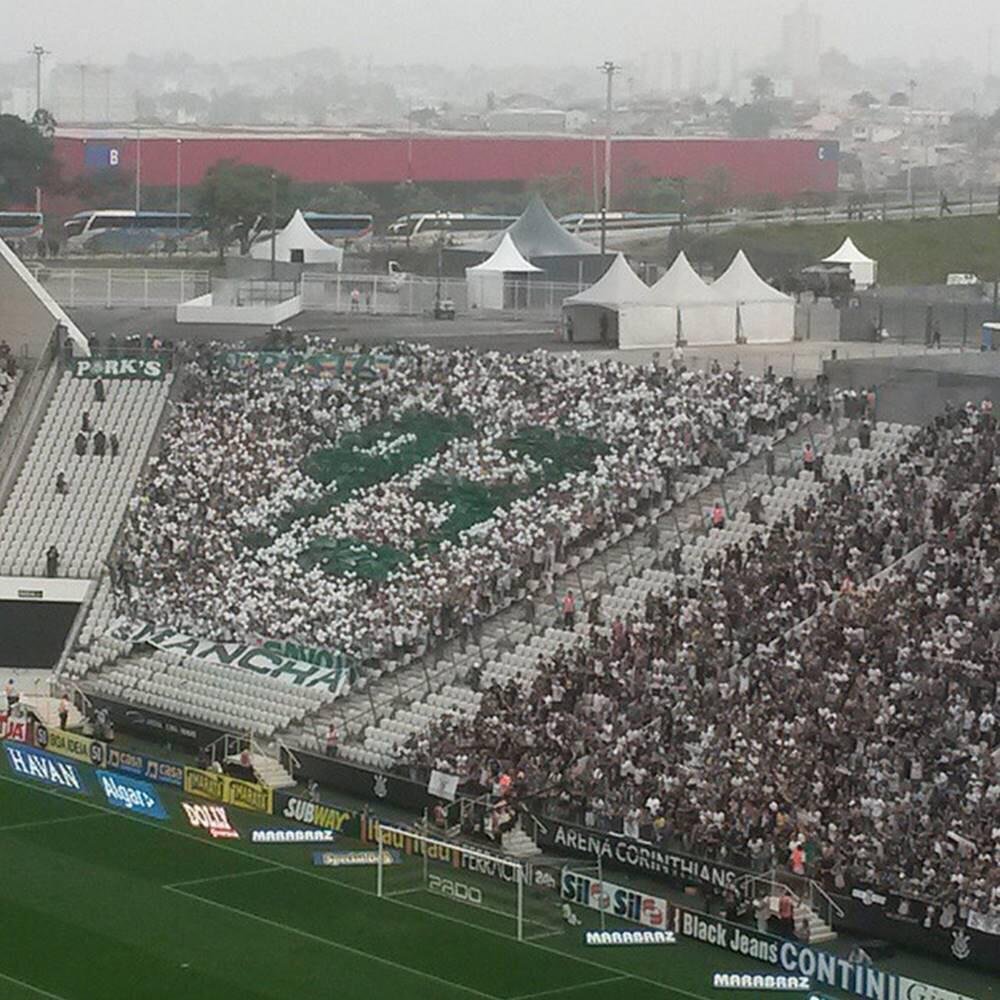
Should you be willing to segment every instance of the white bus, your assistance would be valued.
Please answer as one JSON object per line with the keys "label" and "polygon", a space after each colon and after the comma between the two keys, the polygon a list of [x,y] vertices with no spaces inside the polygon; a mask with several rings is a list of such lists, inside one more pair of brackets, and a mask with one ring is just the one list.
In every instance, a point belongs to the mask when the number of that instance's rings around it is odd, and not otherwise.
{"label": "white bus", "polygon": [[412,246],[431,246],[439,244],[451,245],[483,238],[506,229],[517,220],[517,216],[468,214],[444,212],[414,213],[399,218],[387,228],[387,238],[390,243]]}
{"label": "white bus", "polygon": [[44,226],[44,219],[41,213],[25,211],[0,211],[0,238],[12,243],[28,240],[38,240],[43,236]]}
{"label": "white bus", "polygon": [[[679,213],[648,214],[632,212],[608,212],[606,218],[606,231],[618,231],[676,225],[680,223],[681,217]],[[575,234],[599,232],[602,225],[602,213],[572,213],[559,218],[558,222],[570,232]]]}
{"label": "white bus", "polygon": [[198,234],[204,227],[189,213],[135,211],[102,209],[78,212],[62,225],[66,252],[140,253],[163,248],[170,241],[176,245]]}

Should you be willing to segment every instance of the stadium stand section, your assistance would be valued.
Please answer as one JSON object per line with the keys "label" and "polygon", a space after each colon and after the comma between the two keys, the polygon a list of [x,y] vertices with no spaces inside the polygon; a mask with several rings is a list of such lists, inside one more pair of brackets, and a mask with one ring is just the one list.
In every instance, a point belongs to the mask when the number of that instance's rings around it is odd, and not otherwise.
{"label": "stadium stand section", "polygon": [[[54,545],[60,554],[58,572],[63,576],[96,578],[101,572],[124,515],[132,489],[150,447],[167,398],[171,376],[159,382],[108,381],[105,402],[95,402],[93,383],[64,372],[0,520],[0,572],[14,576],[43,576],[46,571],[46,551]],[[104,455],[94,454],[96,433],[101,432],[107,439]],[[56,477],[61,471],[68,487],[64,494],[56,490]],[[85,454],[76,453],[77,434],[85,434]],[[83,414],[90,414],[90,431],[83,432]]]}

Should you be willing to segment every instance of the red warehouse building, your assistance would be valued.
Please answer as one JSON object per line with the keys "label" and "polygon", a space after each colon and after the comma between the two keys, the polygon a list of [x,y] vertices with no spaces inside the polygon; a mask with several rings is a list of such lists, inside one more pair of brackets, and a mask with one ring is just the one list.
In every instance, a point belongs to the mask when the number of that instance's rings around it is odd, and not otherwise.
{"label": "red warehouse building", "polygon": [[[393,185],[409,181],[419,184],[524,185],[547,177],[576,177],[585,189],[598,186],[603,170],[603,139],[591,137],[445,133],[425,134],[346,133],[317,131],[152,129],[80,129],[61,129],[56,138],[56,155],[68,180],[92,171],[115,169],[134,174],[138,155],[143,187],[188,187],[198,184],[212,164],[225,159],[269,167],[305,184]],[[626,192],[631,184],[645,180],[683,178],[694,183],[724,177],[730,194],[737,197],[771,194],[787,199],[809,192],[829,193],[837,190],[839,149],[836,143],[795,139],[765,139],[618,137],[613,143],[613,192]]]}

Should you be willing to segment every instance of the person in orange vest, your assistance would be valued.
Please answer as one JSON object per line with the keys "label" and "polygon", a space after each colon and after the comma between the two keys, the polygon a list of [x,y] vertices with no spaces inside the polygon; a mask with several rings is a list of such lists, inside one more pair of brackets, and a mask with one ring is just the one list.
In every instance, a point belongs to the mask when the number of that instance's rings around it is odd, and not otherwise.
{"label": "person in orange vest", "polygon": [[796,875],[805,876],[805,853],[800,843],[796,844],[791,852],[790,865],[792,872]]}
{"label": "person in orange vest", "polygon": [[568,590],[562,601],[563,621],[564,628],[569,629],[573,629],[575,625],[575,599],[572,591]]}
{"label": "person in orange vest", "polygon": [[722,529],[725,524],[725,511],[720,501],[716,501],[713,507],[711,515],[711,523],[713,529]]}

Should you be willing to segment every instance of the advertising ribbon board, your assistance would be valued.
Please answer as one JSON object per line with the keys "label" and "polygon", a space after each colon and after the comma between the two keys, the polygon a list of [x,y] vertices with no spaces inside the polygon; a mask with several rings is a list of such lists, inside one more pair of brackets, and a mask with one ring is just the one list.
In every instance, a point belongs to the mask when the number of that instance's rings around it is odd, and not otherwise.
{"label": "advertising ribbon board", "polygon": [[340,697],[350,691],[350,669],[345,666],[332,668],[304,662],[260,645],[224,643],[196,638],[172,628],[134,622],[121,618],[112,623],[109,634],[116,639],[134,643],[143,643],[162,650],[183,653],[210,663],[241,668],[263,676],[275,677],[285,683],[305,688],[323,687]]}
{"label": "advertising ribbon board", "polygon": [[86,795],[88,792],[80,772],[75,765],[66,760],[40,750],[33,749],[25,745],[5,743],[4,748],[11,771],[34,781],[77,793]]}
{"label": "advertising ribbon board", "polygon": [[734,955],[748,958],[779,967],[786,972],[807,978],[816,986],[839,989],[869,1000],[972,1000],[972,998],[881,970],[870,964],[852,962],[820,949],[792,940],[787,940],[747,926],[730,923],[719,918],[673,907],[673,928],[679,936],[695,939],[726,950]]}
{"label": "advertising ribbon board", "polygon": [[272,803],[273,789],[253,782],[228,777],[224,800],[227,804],[247,810],[269,814],[272,812]]}
{"label": "advertising ribbon board", "polygon": [[362,818],[360,813],[342,809],[278,791],[274,796],[274,814],[289,820],[312,826],[330,830],[353,839],[361,839]]}
{"label": "advertising ribbon board", "polygon": [[270,788],[256,783],[234,778],[215,772],[189,767],[184,767],[184,791],[192,795],[213,800],[247,810],[265,813],[271,813],[273,792]]}
{"label": "advertising ribbon board", "polygon": [[112,770],[135,776],[150,781],[182,788],[184,784],[184,766],[164,761],[141,754],[109,747],[107,753],[107,767]]}
{"label": "advertising ribbon board", "polygon": [[560,896],[565,901],[603,912],[609,915],[656,929],[664,930],[668,928],[670,907],[666,900],[633,889],[594,879],[576,872],[563,870],[560,882]]}
{"label": "advertising ribbon board", "polygon": [[73,377],[79,379],[93,379],[159,381],[165,377],[166,367],[164,360],[160,357],[132,357],[110,358],[91,357],[73,360]]}
{"label": "advertising ribbon board", "polygon": [[98,767],[102,767],[106,764],[107,746],[104,742],[82,735],[59,729],[52,729],[42,726],[36,727],[35,742],[41,748],[49,752]]}
{"label": "advertising ribbon board", "polygon": [[130,778],[122,775],[98,769],[95,773],[109,805],[130,812],[161,820],[167,818],[167,813],[153,786],[146,782]]}
{"label": "advertising ribbon board", "polygon": [[607,864],[639,874],[656,876],[676,885],[694,884],[720,895],[746,873],[742,870],[722,863],[689,856],[662,848],[654,844],[631,839],[615,833],[598,831],[555,820],[540,820],[538,847],[553,848],[552,853],[565,855],[569,854],[592,859],[599,857]]}

